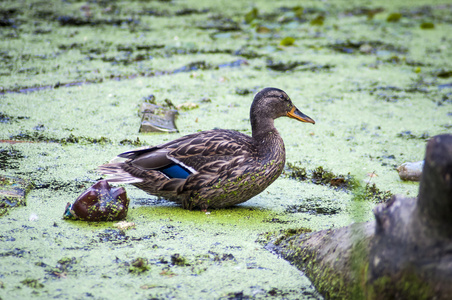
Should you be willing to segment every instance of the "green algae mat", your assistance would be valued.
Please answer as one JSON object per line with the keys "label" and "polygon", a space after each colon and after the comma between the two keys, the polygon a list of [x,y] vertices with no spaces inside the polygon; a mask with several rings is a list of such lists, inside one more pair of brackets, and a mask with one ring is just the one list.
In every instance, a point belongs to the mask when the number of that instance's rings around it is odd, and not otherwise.
{"label": "green algae mat", "polygon": [[[371,220],[373,206],[394,194],[416,196],[419,184],[401,181],[395,168],[402,163],[422,160],[427,138],[452,131],[452,5],[449,1],[217,1],[5,1],[0,4],[0,299],[244,299],[265,298],[288,299],[322,299],[306,276],[296,268],[265,249],[262,243],[268,233],[326,229]],[[285,90],[298,108],[316,121],[314,126],[278,118],[276,125],[286,143],[287,161],[285,173],[264,192],[244,204],[228,209],[203,211],[188,211],[129,186],[125,186],[131,204],[125,222],[134,223],[130,228],[112,222],[63,221],[64,206],[102,177],[94,170],[120,153],[133,148],[159,144],[193,132],[215,128],[233,129],[250,134],[249,109],[254,93],[268,86]],[[153,96],[158,104],[171,102],[180,108],[176,123],[179,133],[140,134],[139,105]]]}

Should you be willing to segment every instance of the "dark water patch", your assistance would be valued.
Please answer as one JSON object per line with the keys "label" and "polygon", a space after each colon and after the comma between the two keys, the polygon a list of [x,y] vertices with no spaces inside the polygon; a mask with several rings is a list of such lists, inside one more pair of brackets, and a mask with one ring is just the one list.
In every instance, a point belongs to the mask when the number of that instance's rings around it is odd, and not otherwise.
{"label": "dark water patch", "polygon": [[[96,58],[94,57],[89,55],[101,55],[106,53],[110,51],[111,50],[107,47],[102,47],[104,48],[96,47],[98,48],[80,49],[80,53],[87,55],[88,55],[87,59],[92,60]],[[106,58],[106,59],[102,61],[109,61],[109,58]],[[112,58],[111,60],[113,60]]]}
{"label": "dark water patch", "polygon": [[55,12],[50,10],[36,9],[35,9],[32,14],[35,18],[48,21],[48,20],[52,20],[56,19]]}
{"label": "dark water patch", "polygon": [[444,94],[441,98],[441,102],[438,102],[438,105],[440,105],[444,103],[452,103],[452,93],[446,93],[448,94]]}
{"label": "dark water patch", "polygon": [[102,232],[98,233],[96,238],[92,240],[92,243],[100,243],[111,242],[115,244],[120,244],[128,240],[130,237],[126,235],[124,231],[113,229],[107,229]]}
{"label": "dark water patch", "polygon": [[158,17],[166,17],[170,16],[170,13],[166,10],[158,11],[160,10],[152,9],[145,9],[137,13],[140,15],[146,15]]}
{"label": "dark water patch", "polygon": [[341,209],[332,205],[328,206],[328,203],[321,199],[308,199],[304,200],[302,204],[292,205],[287,206],[285,210],[286,213],[305,213],[319,215],[333,215],[339,213]]}
{"label": "dark water patch", "polygon": [[243,59],[239,59],[234,61],[226,63],[218,64],[218,69],[226,68],[230,68],[239,67],[243,65],[249,65],[248,61]]}
{"label": "dark water patch", "polygon": [[55,267],[50,267],[45,264],[46,263],[42,263],[47,269],[47,273],[52,276],[59,278],[66,278],[66,276],[70,273],[74,273],[73,269],[74,267],[78,262],[76,258],[74,257],[64,257],[60,259],[56,263]]}
{"label": "dark water patch", "polygon": [[[401,100],[409,99],[408,93],[415,93],[428,94],[429,90],[420,86],[414,85],[412,86],[403,88],[395,86],[378,86],[372,87],[369,91],[369,95],[375,95],[378,100],[380,100],[393,103],[397,102]],[[364,89],[357,89],[357,91],[361,91]]]}
{"label": "dark water patch", "polygon": [[452,70],[442,69],[437,71],[433,74],[436,76],[440,78],[448,78],[452,77]]}
{"label": "dark water patch", "polygon": [[79,43],[73,43],[69,44],[61,44],[57,46],[60,50],[64,50],[79,49],[85,46],[83,45],[85,44]]}
{"label": "dark water patch", "polygon": [[0,112],[0,123],[17,123],[19,119],[20,120],[29,119],[29,117],[25,116],[14,116],[6,114],[2,112]]}
{"label": "dark water patch", "polygon": [[116,229],[106,229],[98,233],[96,237],[95,237],[90,241],[90,245],[94,245],[100,243],[111,243],[115,245],[119,245],[126,244],[130,242],[146,241],[154,239],[158,235],[155,233],[150,233],[146,235],[137,237],[128,235],[126,233],[124,230]]}
{"label": "dark water patch", "polygon": [[239,24],[231,19],[227,18],[217,17],[213,17],[205,23],[197,25],[196,27],[203,30],[214,30],[217,32],[233,32],[240,31],[242,30]]}
{"label": "dark water patch", "polygon": [[415,134],[411,131],[410,130],[406,130],[401,132],[396,135],[397,137],[405,139],[414,139],[427,140],[429,137],[430,139],[430,134],[427,132],[425,132],[421,134]]}
{"label": "dark water patch", "polygon": [[17,15],[22,12],[17,8],[9,8],[5,9],[0,9],[0,18],[4,19],[7,18],[11,18],[17,16]]}
{"label": "dark water patch", "polygon": [[16,241],[16,238],[12,236],[2,235],[0,235],[0,241],[3,242],[12,242]]}
{"label": "dark water patch", "polygon": [[[81,86],[87,84],[102,83],[106,79],[120,81],[118,80],[133,79],[139,77],[150,77],[168,75],[183,72],[190,72],[194,70],[206,70],[233,67],[238,67],[249,64],[245,59],[239,59],[234,61],[215,65],[208,64],[204,61],[198,61],[190,63],[187,65],[172,71],[166,70],[155,71],[121,75],[116,75],[112,74],[108,77],[89,80],[80,81],[65,83],[58,83],[51,85],[47,85],[32,87],[18,87],[8,90],[0,88],[0,95],[8,93],[29,93],[48,89],[66,87]],[[55,139],[42,137],[43,141],[58,141]],[[39,136],[35,138],[39,140]],[[27,132],[22,135],[27,135]],[[21,139],[25,141],[25,138]]]}
{"label": "dark water patch", "polygon": [[15,257],[22,258],[25,256],[27,256],[31,253],[29,251],[18,248],[14,248],[14,249],[3,252],[0,252],[0,257],[6,257],[11,256]]}
{"label": "dark water patch", "polygon": [[0,27],[15,27],[16,25],[16,20],[13,18],[16,18],[19,13],[21,13],[21,11],[17,8],[10,8],[6,9],[0,9]]}
{"label": "dark water patch", "polygon": [[[117,64],[121,64],[125,66],[127,66],[139,61],[141,61],[148,60],[152,58],[148,55],[141,54],[133,55],[129,52],[128,53],[122,56],[105,56],[103,55],[99,58],[104,62],[112,63],[113,65]],[[95,57],[91,56],[90,55],[87,59],[92,60],[96,59]]]}
{"label": "dark water patch", "polygon": [[438,89],[440,90],[448,88],[452,88],[452,83],[445,83],[447,84],[442,84],[438,85]]}
{"label": "dark water patch", "polygon": [[15,26],[15,20],[11,19],[0,19],[0,27],[11,27]]}
{"label": "dark water patch", "polygon": [[[66,181],[55,179],[44,180],[42,179],[37,179],[34,183],[34,189],[49,189],[53,191],[60,191],[76,193],[80,193],[92,185],[94,181],[88,181],[74,180]],[[39,169],[38,171],[46,172],[46,169]]]}
{"label": "dark water patch", "polygon": [[[206,8],[205,9],[201,9],[185,8],[174,11],[176,12],[171,12],[167,10],[158,10],[154,8],[146,8],[136,13],[140,15],[148,15],[158,17],[169,17],[176,16],[180,17],[192,15],[197,15],[206,14],[210,12],[210,9]],[[158,0],[161,2],[171,2],[171,0]]]}
{"label": "dark water patch", "polygon": [[52,29],[47,29],[39,28],[35,30],[34,29],[33,34],[37,35],[42,34],[50,34],[52,31]]}
{"label": "dark water patch", "polygon": [[270,219],[265,219],[261,222],[268,223],[285,224],[291,223],[291,221],[285,220],[280,219],[280,218],[275,217]]}
{"label": "dark water patch", "polygon": [[211,69],[214,67],[204,61],[195,61],[197,62],[192,62],[187,65],[177,69],[173,70],[172,74],[173,73],[175,73],[188,72],[200,70],[206,70]]}
{"label": "dark water patch", "polygon": [[17,150],[12,146],[8,146],[10,147],[1,147],[0,150],[0,170],[14,169],[18,169],[20,164],[20,159],[21,161],[24,157],[24,156],[21,151]]}
{"label": "dark water patch", "polygon": [[118,51],[120,51],[133,52],[135,48],[136,47],[134,47],[130,45],[117,45],[117,47],[116,47]]}
{"label": "dark water patch", "polygon": [[237,87],[236,89],[235,87],[235,93],[238,95],[244,96],[252,94],[254,94],[259,91],[259,87],[249,88],[241,88]]}
{"label": "dark water patch", "polygon": [[272,70],[277,71],[284,72],[292,70],[299,66],[301,66],[309,64],[309,62],[299,61],[292,61],[286,62],[278,61],[280,62],[275,62],[272,60],[267,60],[266,65],[266,67]]}
{"label": "dark water patch", "polygon": [[309,71],[313,72],[322,71],[327,71],[333,68],[335,67],[333,65],[325,64],[326,65],[315,64],[311,62],[301,61],[295,61],[283,62],[281,61],[275,62],[272,60],[267,60],[266,65],[266,67],[272,70],[281,72],[285,72],[294,70],[299,71]]}
{"label": "dark water patch", "polygon": [[150,45],[144,44],[140,44],[135,46],[137,50],[144,50],[148,51],[151,50],[164,48],[166,46],[163,44],[148,44]]}
{"label": "dark water patch", "polygon": [[405,92],[410,92],[408,93],[416,92],[427,93],[428,91],[424,89],[414,88],[403,88],[395,86],[378,86],[371,88],[370,93],[371,94],[373,94],[378,91],[386,91]]}
{"label": "dark water patch", "polygon": [[69,26],[73,27],[82,26],[90,26],[94,27],[97,26],[108,25],[119,26],[123,24],[131,24],[133,23],[138,24],[140,21],[132,18],[104,19],[95,19],[83,17],[67,16],[58,16],[55,20],[59,22],[60,26]]}
{"label": "dark water patch", "polygon": [[134,206],[148,206],[161,205],[168,204],[169,202],[169,201],[163,198],[149,197],[151,198],[137,198],[133,199],[133,202],[132,202]]}
{"label": "dark water patch", "polygon": [[205,14],[209,12],[211,10],[207,9],[197,9],[185,8],[180,10],[179,10],[175,12],[175,15],[178,16],[197,15],[200,14]]}
{"label": "dark water patch", "polygon": [[[27,62],[33,59],[46,59],[47,57],[48,56],[41,55],[21,54],[17,56],[11,56],[7,51],[4,51],[0,52],[0,58],[5,64],[9,64],[16,60],[19,60],[23,62]],[[36,70],[36,68],[21,68],[16,71],[19,73],[23,73],[30,70]],[[11,65],[7,67],[11,70],[12,66],[13,65]]]}
{"label": "dark water patch", "polygon": [[243,57],[249,59],[251,59],[263,57],[265,56],[264,54],[260,54],[252,50],[251,50],[244,47],[242,48],[237,50],[233,53],[234,55]]}
{"label": "dark water patch", "polygon": [[188,72],[200,70],[213,70],[217,69],[228,68],[239,67],[243,65],[248,65],[248,61],[241,59],[236,60],[231,62],[214,65],[212,65],[203,61],[198,61],[190,63],[187,65],[172,71],[173,74],[184,72]]}
{"label": "dark water patch", "polygon": [[154,55],[160,55],[166,57],[173,55],[178,55],[197,54],[233,54],[233,50],[227,49],[205,49],[189,48],[171,47],[167,47],[158,52],[154,53]]}
{"label": "dark water patch", "polygon": [[407,97],[395,94],[379,93],[376,94],[377,98],[378,99],[384,101],[393,103],[398,102],[398,101],[403,99],[407,99]]}
{"label": "dark water patch", "polygon": [[[428,24],[428,23],[432,24],[434,29],[434,24],[431,22],[434,21],[440,23],[452,23],[452,18],[450,18],[451,13],[452,9],[452,4],[440,4],[435,6],[430,5],[414,6],[407,6],[400,9],[400,14],[405,18],[412,20],[416,20],[423,21],[421,24],[421,29],[423,24]],[[422,29],[431,29],[430,27]]]}
{"label": "dark water patch", "polygon": [[416,67],[420,67],[431,66],[431,64],[413,60],[411,59],[409,59],[404,56],[402,56],[394,55],[390,57],[381,61],[381,62],[386,63],[394,64],[399,65],[406,65]]}
{"label": "dark water patch", "polygon": [[233,254],[229,253],[222,253],[222,254],[212,251],[208,251],[208,255],[204,257],[206,257],[210,260],[214,262],[234,261],[236,261],[236,260]]}
{"label": "dark water patch", "polygon": [[61,138],[57,138],[48,136],[41,131],[23,131],[19,133],[11,136],[10,137],[11,140],[23,141],[34,142],[44,142],[59,143],[64,145],[67,144],[99,144],[103,145],[108,144],[112,144],[112,141],[108,138],[105,137],[95,138],[80,136],[76,136],[71,134],[67,137]]}
{"label": "dark water patch", "polygon": [[327,45],[330,48],[337,52],[348,54],[375,54],[382,50],[392,52],[400,53],[404,54],[408,52],[408,49],[401,46],[398,46],[380,41],[353,41],[347,40],[349,41],[337,41],[336,43]]}

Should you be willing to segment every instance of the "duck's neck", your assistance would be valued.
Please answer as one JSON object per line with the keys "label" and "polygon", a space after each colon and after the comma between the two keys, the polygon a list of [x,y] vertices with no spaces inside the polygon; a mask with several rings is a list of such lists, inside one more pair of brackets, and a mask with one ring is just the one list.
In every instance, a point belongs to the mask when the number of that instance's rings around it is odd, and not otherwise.
{"label": "duck's neck", "polygon": [[254,119],[251,121],[252,131],[252,136],[255,142],[259,152],[259,156],[264,159],[271,160],[275,159],[278,160],[285,160],[285,149],[283,141],[278,131],[274,126],[274,119],[264,119],[260,118],[258,119]]}
{"label": "duck's neck", "polygon": [[268,136],[267,135],[273,132],[274,132],[279,135],[279,134],[275,127],[274,126],[274,120],[270,118],[266,119],[252,118],[251,122],[252,134],[253,138],[256,140],[264,139]]}

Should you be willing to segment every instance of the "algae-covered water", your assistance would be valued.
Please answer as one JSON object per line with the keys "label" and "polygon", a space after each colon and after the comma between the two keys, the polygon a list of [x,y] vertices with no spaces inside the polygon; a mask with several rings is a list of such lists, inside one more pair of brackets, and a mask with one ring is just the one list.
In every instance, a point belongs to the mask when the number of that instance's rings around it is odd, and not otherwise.
{"label": "algae-covered water", "polygon": [[[0,299],[165,299],[169,298],[222,299],[274,298],[281,299],[321,299],[302,272],[268,251],[259,243],[263,233],[302,228],[314,231],[373,219],[372,208],[391,194],[417,195],[418,183],[401,182],[395,169],[401,163],[422,160],[427,138],[452,130],[452,3],[448,1],[203,1],[6,1],[0,2],[0,175],[31,182],[25,205],[3,210],[0,219]],[[134,228],[120,230],[111,222],[94,223],[62,220],[64,206],[102,177],[94,169],[118,154],[134,147],[158,144],[192,132],[216,128],[228,128],[250,134],[249,109],[255,91],[268,86],[281,88],[288,93],[297,107],[316,121],[315,125],[300,123],[287,118],[277,120],[276,125],[285,141],[288,167],[283,175],[264,192],[243,204],[229,209],[203,211],[187,211],[151,196],[132,186],[126,186],[130,207],[126,221],[136,223]],[[138,104],[151,95],[162,105],[169,98],[176,106],[187,102],[197,104],[197,109],[181,110],[176,122],[179,134],[139,134]],[[347,184],[339,186],[331,184],[330,178],[339,178]]]}

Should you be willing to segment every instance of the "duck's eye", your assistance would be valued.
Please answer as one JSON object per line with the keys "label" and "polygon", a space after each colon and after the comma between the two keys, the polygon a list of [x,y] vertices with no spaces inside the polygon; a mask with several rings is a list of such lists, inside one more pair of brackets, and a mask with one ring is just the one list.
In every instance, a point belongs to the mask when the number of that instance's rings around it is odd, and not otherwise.
{"label": "duck's eye", "polygon": [[279,95],[279,98],[282,100],[286,100],[285,96],[283,95]]}

